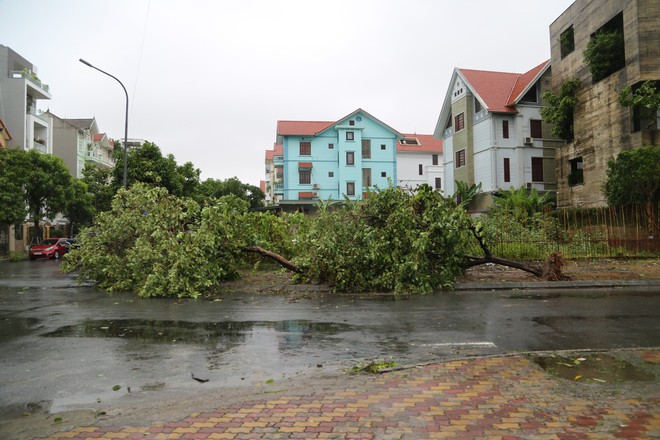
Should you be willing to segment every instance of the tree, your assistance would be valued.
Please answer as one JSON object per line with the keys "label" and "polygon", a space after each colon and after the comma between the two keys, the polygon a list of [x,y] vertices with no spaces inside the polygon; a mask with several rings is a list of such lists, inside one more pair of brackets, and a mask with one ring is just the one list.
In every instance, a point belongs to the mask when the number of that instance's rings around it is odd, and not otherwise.
{"label": "tree", "polygon": [[538,212],[542,212],[545,206],[553,202],[550,191],[541,195],[534,187],[529,192],[523,185],[517,190],[512,187],[508,190],[501,190],[494,194],[493,201],[494,203],[491,208],[491,212],[503,212],[512,216],[519,221],[532,216]]}
{"label": "tree", "polygon": [[660,151],[660,146],[647,146],[630,150],[622,151],[616,159],[608,161],[607,178],[604,188],[604,192],[609,204],[613,206],[635,204],[642,204],[645,208],[645,214],[649,222],[649,232],[652,236],[657,230],[656,206],[660,201]]}
{"label": "tree", "polygon": [[233,195],[248,202],[251,209],[263,206],[263,201],[266,197],[261,189],[255,186],[241,182],[236,176],[225,180],[207,179],[200,184],[198,190],[197,200],[201,202],[219,198],[228,195]]}
{"label": "tree", "polygon": [[[657,115],[660,110],[660,91],[657,87],[658,81],[646,81],[638,87],[633,87],[627,86],[620,92],[618,100],[621,105],[627,107],[632,107],[634,113],[639,110],[639,121],[644,120],[648,121],[647,130],[657,123]],[[651,140],[653,145],[655,145],[655,131],[651,131]]]}
{"label": "tree", "polygon": [[72,178],[64,162],[58,157],[41,153],[35,150],[0,149],[0,182],[8,184],[9,191],[1,197],[8,200],[7,209],[2,209],[4,219],[16,223],[22,222],[28,214],[32,216],[37,238],[41,237],[39,222],[44,217],[52,218],[58,213],[64,211],[71,196]]}
{"label": "tree", "polygon": [[[146,142],[139,147],[129,150],[127,165],[127,181],[128,187],[137,182],[141,182],[166,188],[171,195],[186,196],[194,194],[196,186],[199,182],[199,170],[195,169],[191,163],[187,163],[182,166],[178,165],[173,155],[164,156],[156,143]],[[113,185],[116,189],[123,185],[123,166],[116,166],[113,171]],[[117,158],[117,164],[123,163],[123,150],[114,150]]]}
{"label": "tree", "polygon": [[482,183],[469,185],[465,182],[461,181],[455,181],[456,189],[454,196],[457,205],[462,207],[466,210],[471,202],[481,190]]}
{"label": "tree", "polygon": [[399,293],[429,293],[435,289],[451,286],[462,270],[461,265],[470,240],[469,221],[463,209],[457,209],[452,199],[444,197],[428,185],[421,185],[412,196],[402,189],[393,187],[372,193],[364,202],[348,202],[334,209],[328,205],[322,205],[317,214],[296,237],[299,248],[294,261],[301,271],[297,278],[303,281],[318,281],[330,284],[335,291],[393,291]]}
{"label": "tree", "polygon": [[543,119],[549,123],[553,124],[552,134],[567,142],[571,142],[574,137],[574,109],[577,105],[577,91],[580,87],[580,81],[574,78],[566,81],[562,84],[559,95],[549,92],[545,92],[542,97],[550,106],[541,108],[540,112]]}
{"label": "tree", "polygon": [[88,225],[92,222],[95,212],[93,204],[94,200],[93,194],[89,192],[86,184],[80,179],[72,179],[70,194],[63,213],[69,221],[71,226],[71,235],[75,235],[76,228]]}
{"label": "tree", "polygon": [[589,67],[592,75],[592,80],[595,83],[603,79],[625,66],[625,50],[623,34],[619,29],[601,29],[590,40],[583,54],[586,63]]}
{"label": "tree", "polygon": [[291,255],[293,246],[287,222],[290,217],[279,217],[268,213],[248,212],[248,203],[232,195],[222,197],[203,207],[190,198],[182,198],[169,194],[165,188],[143,183],[136,183],[128,189],[120,189],[112,202],[112,210],[97,214],[92,226],[78,235],[81,247],[72,251],[61,265],[66,272],[79,271],[79,279],[95,279],[100,288],[110,291],[131,291],[143,297],[197,297],[207,293],[220,283],[238,277],[238,266],[246,262],[250,251],[262,246],[285,255]]}
{"label": "tree", "polygon": [[113,170],[109,168],[99,167],[92,165],[86,164],[82,172],[83,176],[81,180],[86,185],[88,193],[92,195],[92,204],[95,213],[111,210],[111,201],[117,189],[112,183]]}

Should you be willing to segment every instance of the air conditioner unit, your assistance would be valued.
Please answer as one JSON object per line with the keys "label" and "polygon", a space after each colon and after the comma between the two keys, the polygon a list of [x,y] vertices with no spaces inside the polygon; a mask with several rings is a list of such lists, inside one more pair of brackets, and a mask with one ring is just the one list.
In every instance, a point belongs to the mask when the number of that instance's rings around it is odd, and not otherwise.
{"label": "air conditioner unit", "polygon": [[314,190],[318,190],[319,189],[319,185],[317,184],[313,184],[313,188]]}
{"label": "air conditioner unit", "polygon": [[319,193],[315,191],[315,192],[312,193],[312,197],[314,198],[318,198],[319,197]]}
{"label": "air conditioner unit", "polygon": [[533,138],[531,137],[524,137],[523,139],[523,143],[527,145],[528,144],[533,144]]}
{"label": "air conditioner unit", "polygon": [[526,184],[526,188],[528,189],[532,189],[532,184],[531,182],[527,182]]}

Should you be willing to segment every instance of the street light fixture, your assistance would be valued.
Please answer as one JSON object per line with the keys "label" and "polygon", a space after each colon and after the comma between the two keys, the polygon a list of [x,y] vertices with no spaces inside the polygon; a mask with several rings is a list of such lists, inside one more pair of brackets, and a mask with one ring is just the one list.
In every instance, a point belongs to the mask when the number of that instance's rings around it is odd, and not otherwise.
{"label": "street light fixture", "polygon": [[122,87],[126,97],[125,125],[124,141],[123,174],[123,184],[124,188],[127,188],[127,145],[128,123],[128,118],[129,100],[127,91],[123,84],[119,79],[112,75],[96,67],[87,61],[81,58],[79,61],[84,64],[112,78],[118,82]]}

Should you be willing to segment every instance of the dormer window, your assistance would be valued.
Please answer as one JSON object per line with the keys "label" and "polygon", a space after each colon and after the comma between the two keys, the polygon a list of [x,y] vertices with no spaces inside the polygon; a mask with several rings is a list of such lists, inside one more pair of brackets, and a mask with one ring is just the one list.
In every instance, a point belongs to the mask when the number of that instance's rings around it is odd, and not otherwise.
{"label": "dormer window", "polygon": [[405,138],[405,137],[399,142],[404,145],[420,145],[420,144],[417,138]]}

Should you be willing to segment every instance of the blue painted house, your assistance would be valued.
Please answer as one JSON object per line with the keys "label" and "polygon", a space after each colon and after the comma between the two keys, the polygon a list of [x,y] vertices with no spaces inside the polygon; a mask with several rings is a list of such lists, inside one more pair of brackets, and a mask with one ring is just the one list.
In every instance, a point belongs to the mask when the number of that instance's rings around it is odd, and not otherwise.
{"label": "blue painted house", "polygon": [[313,206],[320,200],[343,200],[345,196],[353,200],[361,199],[368,189],[372,190],[376,187],[385,188],[392,182],[397,183],[396,146],[398,141],[403,135],[361,108],[336,121],[277,121],[277,146],[282,148],[282,155],[273,155],[272,171],[273,175],[273,202],[283,207],[302,208]]}

